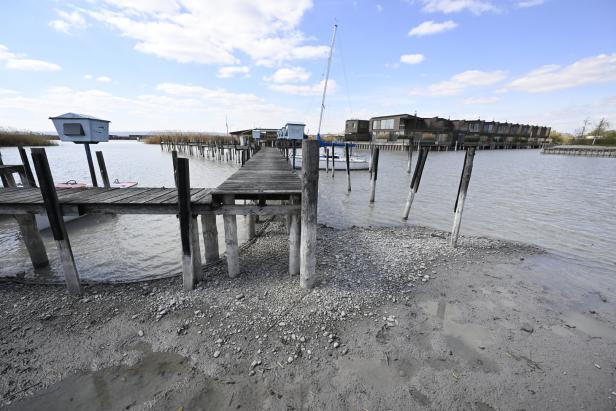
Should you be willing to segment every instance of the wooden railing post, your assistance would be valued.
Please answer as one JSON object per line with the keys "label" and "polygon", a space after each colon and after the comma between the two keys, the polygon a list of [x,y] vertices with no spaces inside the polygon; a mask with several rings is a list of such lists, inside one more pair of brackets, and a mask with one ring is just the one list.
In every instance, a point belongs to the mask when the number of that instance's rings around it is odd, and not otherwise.
{"label": "wooden railing post", "polygon": [[178,206],[180,225],[180,231],[183,255],[182,259],[183,277],[183,286],[185,290],[192,290],[196,284],[197,280],[201,279],[202,273],[201,259],[199,245],[197,216],[192,214],[189,170],[189,160],[185,158],[179,158],[177,164],[177,176]]}
{"label": "wooden railing post", "polygon": [[454,220],[451,237],[451,243],[452,247],[456,247],[459,233],[462,215],[465,200],[471,176],[475,151],[475,147],[469,147],[466,152],[463,169],[458,190],[458,194],[454,208]]}
{"label": "wooden railing post", "polygon": [[102,151],[96,151],[96,155],[101,175],[102,181],[103,179],[103,184],[105,188],[110,188],[110,183],[108,175],[104,158]]}
{"label": "wooden railing post", "polygon": [[176,187],[178,186],[177,173],[178,153],[176,150],[172,150],[171,155],[172,153],[172,160],[174,179],[174,183]]}
{"label": "wooden railing post", "polygon": [[33,148],[31,151],[34,164],[42,195],[50,225],[50,227],[60,255],[60,259],[65,280],[69,293],[73,295],[82,295],[83,293],[77,268],[75,264],[73,253],[64,223],[62,210],[57,197],[54,183],[49,166],[45,150],[42,148]]}
{"label": "wooden railing post", "polygon": [[86,154],[89,170],[91,177],[92,183],[94,187],[98,187],[98,184],[94,167],[89,143],[85,143],[84,146]]}
{"label": "wooden railing post", "polygon": [[300,287],[305,288],[312,288],[316,280],[317,224],[318,189],[319,167],[319,142],[315,140],[303,140],[302,145],[302,164],[301,177],[302,181],[301,216],[300,266]]}
{"label": "wooden railing post", "polygon": [[[21,145],[18,148],[21,160],[24,167],[25,178],[27,181],[30,187],[36,187],[36,183],[34,177],[30,164],[26,151]],[[22,181],[23,184],[26,185],[26,181]]]}

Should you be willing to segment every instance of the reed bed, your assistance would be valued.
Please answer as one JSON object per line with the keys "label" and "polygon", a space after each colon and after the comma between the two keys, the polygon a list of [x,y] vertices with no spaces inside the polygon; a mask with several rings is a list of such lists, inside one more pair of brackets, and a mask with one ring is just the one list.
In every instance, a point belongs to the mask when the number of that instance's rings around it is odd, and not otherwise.
{"label": "reed bed", "polygon": [[56,137],[52,135],[48,135],[41,133],[37,133],[29,131],[20,131],[8,129],[0,129],[0,147],[27,146],[47,146],[56,145]]}

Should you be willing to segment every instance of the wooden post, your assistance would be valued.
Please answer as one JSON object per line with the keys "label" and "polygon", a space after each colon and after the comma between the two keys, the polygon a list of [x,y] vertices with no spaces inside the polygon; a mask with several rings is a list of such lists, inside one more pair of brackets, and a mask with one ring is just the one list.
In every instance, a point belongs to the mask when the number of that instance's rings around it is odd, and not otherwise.
{"label": "wooden post", "polygon": [[110,188],[110,184],[108,175],[104,158],[102,151],[96,151],[97,162],[98,162],[102,180],[103,180],[103,184],[105,188]]}
{"label": "wooden post", "polygon": [[26,151],[21,145],[18,148],[21,159],[24,169],[24,173],[25,173],[24,177],[27,182],[22,178],[22,184],[25,186],[36,187],[36,184]]}
{"label": "wooden post", "polygon": [[90,147],[89,143],[85,143],[84,145],[88,164],[89,169],[93,186],[98,188],[98,185],[94,167],[90,149]]}
{"label": "wooden post", "polygon": [[176,187],[178,186],[177,173],[178,156],[178,152],[176,150],[172,150],[172,161],[174,178],[174,182]]}
{"label": "wooden post", "polygon": [[[49,262],[44,243],[37,226],[35,216],[32,214],[17,214],[13,216],[17,220],[21,234],[27,249],[34,268],[40,268],[48,266]],[[31,185],[24,166],[24,171],[19,172],[20,178],[24,187],[34,187]],[[15,180],[11,174],[8,179],[6,177],[7,187],[16,187]],[[31,180],[34,181],[33,175]],[[23,150],[20,146],[20,151]],[[1,159],[0,164],[2,164]]]}
{"label": "wooden post", "polygon": [[305,288],[312,288],[316,280],[317,224],[318,194],[319,162],[319,142],[315,140],[303,140],[302,145],[302,168],[301,175],[302,179],[301,216],[300,268],[300,287]]}
{"label": "wooden post", "polygon": [[190,196],[191,198],[189,168],[189,160],[185,158],[179,158],[177,164],[177,176],[178,208],[180,224],[180,231],[183,255],[182,259],[183,279],[183,284],[184,290],[188,291],[193,289],[197,281],[201,278],[202,270],[201,259],[199,245],[197,216],[192,214]]}
{"label": "wooden post", "polygon": [[326,161],[326,173],[329,173],[329,148],[325,147],[325,151]]}
{"label": "wooden post", "polygon": [[347,184],[347,191],[351,193],[351,186],[350,165],[350,159],[349,144],[345,142],[345,160],[346,164]]}
{"label": "wooden post", "polygon": [[215,214],[202,214],[201,219],[205,252],[205,262],[209,264],[220,259],[219,255],[218,234]]}
{"label": "wooden post", "polygon": [[407,221],[415,195],[418,190],[419,185],[425,164],[427,157],[429,151],[428,148],[420,148],[418,153],[418,157],[414,173],[411,182],[409,193],[402,218]]}
{"label": "wooden post", "polygon": [[33,148],[31,151],[35,168],[51,229],[60,255],[60,259],[65,280],[68,290],[71,295],[82,295],[83,291],[80,282],[79,276],[69,240],[64,223],[62,210],[58,200],[53,180],[44,148]]}
{"label": "wooden post", "polygon": [[332,178],[334,178],[335,172],[335,149],[334,142],[332,142],[332,151],[331,155],[332,159]]}
{"label": "wooden post", "polygon": [[413,146],[411,141],[409,139],[408,152],[408,159],[407,170],[407,174],[411,174],[412,156]]}
{"label": "wooden post", "polygon": [[293,140],[293,150],[292,157],[293,155],[292,162],[292,169],[295,170],[296,168],[296,142],[297,141]]}
{"label": "wooden post", "polygon": [[[257,217],[253,214],[248,214],[248,239],[252,239],[256,237],[256,221],[255,217]],[[255,201],[251,201],[252,204],[256,203]]]}
{"label": "wooden post", "polygon": [[451,243],[452,247],[456,247],[459,234],[460,227],[463,209],[467,191],[470,181],[472,171],[475,152],[475,148],[472,147],[467,149],[465,157],[464,164],[459,186],[457,199],[454,208],[454,220],[451,237]]}
{"label": "wooden post", "polygon": [[372,167],[373,168],[372,173],[371,187],[370,194],[370,198],[369,202],[374,204],[375,198],[375,194],[376,184],[378,173],[378,168],[379,154],[380,150],[379,147],[375,147],[374,151],[374,155]]}
{"label": "wooden post", "polygon": [[[239,274],[239,253],[237,233],[237,223],[235,215],[225,214],[223,215],[225,236],[226,253],[229,277],[234,278]],[[228,205],[232,205],[236,203],[233,195],[225,195],[223,198],[223,204]]]}
{"label": "wooden post", "polygon": [[[300,274],[300,251],[301,237],[300,216],[300,212],[291,214],[289,234],[289,274],[293,276]],[[301,204],[300,196],[295,195],[290,198],[290,204]]]}

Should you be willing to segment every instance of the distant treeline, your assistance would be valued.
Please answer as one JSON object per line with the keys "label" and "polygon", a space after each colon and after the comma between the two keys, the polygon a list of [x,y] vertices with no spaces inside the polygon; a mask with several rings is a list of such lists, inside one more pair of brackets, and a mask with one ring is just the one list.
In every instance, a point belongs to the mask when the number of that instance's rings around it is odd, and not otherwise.
{"label": "distant treeline", "polygon": [[162,132],[143,138],[142,141],[147,144],[159,144],[164,141],[167,142],[171,141],[176,142],[198,142],[202,143],[219,142],[231,143],[238,142],[238,139],[233,136],[220,135],[216,135],[194,132]]}
{"label": "distant treeline", "polygon": [[566,133],[561,133],[553,131],[550,136],[553,142],[559,144],[587,145],[610,146],[616,146],[616,130],[609,130],[610,124],[605,118],[602,118],[598,121],[593,123],[590,118],[586,118],[583,122],[583,125],[572,134]]}
{"label": "distant treeline", "polygon": [[0,128],[0,147],[19,146],[44,146],[57,145],[56,141],[57,137],[52,135],[48,135],[41,133],[37,133],[29,131],[22,131]]}

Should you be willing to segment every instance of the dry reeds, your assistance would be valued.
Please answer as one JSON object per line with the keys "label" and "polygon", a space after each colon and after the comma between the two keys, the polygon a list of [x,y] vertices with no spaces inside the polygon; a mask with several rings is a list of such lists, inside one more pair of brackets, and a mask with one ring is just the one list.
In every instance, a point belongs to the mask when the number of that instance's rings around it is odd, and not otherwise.
{"label": "dry reeds", "polygon": [[23,146],[45,146],[56,145],[55,141],[56,137],[52,135],[48,135],[41,133],[37,133],[29,131],[22,131],[0,128],[0,147]]}
{"label": "dry reeds", "polygon": [[162,142],[175,142],[179,143],[190,142],[206,143],[217,142],[223,142],[232,144],[238,140],[232,136],[214,135],[196,132],[160,132],[162,133],[157,133],[142,139],[143,142],[147,144],[159,144]]}

